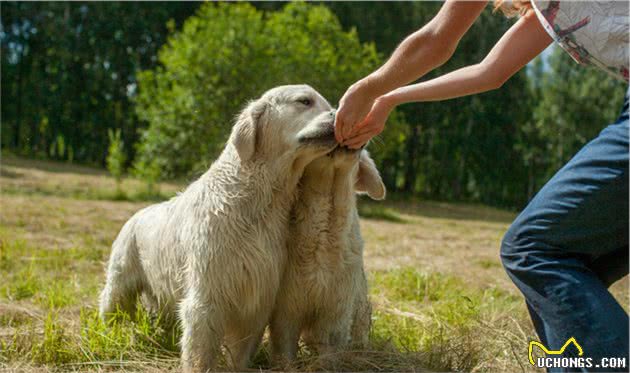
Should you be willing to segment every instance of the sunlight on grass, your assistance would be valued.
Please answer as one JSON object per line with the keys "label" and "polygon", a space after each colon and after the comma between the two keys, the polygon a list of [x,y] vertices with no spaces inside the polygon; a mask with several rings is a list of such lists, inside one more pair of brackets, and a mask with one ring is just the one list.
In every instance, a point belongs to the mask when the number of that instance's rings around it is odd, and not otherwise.
{"label": "sunlight on grass", "polygon": [[128,366],[131,361],[149,361],[164,362],[169,360],[176,365],[178,356],[177,341],[177,332],[163,329],[160,325],[160,321],[140,309],[133,318],[123,313],[117,313],[107,325],[99,318],[95,309],[81,308],[79,315],[79,326],[70,327],[67,320],[61,319],[59,310],[52,307],[46,313],[41,332],[35,321],[20,326],[10,340],[3,340],[1,346],[2,355],[11,360],[25,361],[38,365],[66,366],[88,363],[119,366]]}
{"label": "sunlight on grass", "polygon": [[13,276],[6,276],[10,279],[4,286],[7,297],[12,300],[20,300],[32,297],[37,293],[40,288],[40,280],[34,276],[31,267],[29,267],[22,270]]}
{"label": "sunlight on grass", "polygon": [[500,262],[498,260],[478,259],[476,263],[481,267],[485,269],[500,268],[501,266]]}
{"label": "sunlight on grass", "polygon": [[[94,307],[80,303],[83,298],[93,305],[98,294],[101,268],[100,260],[107,254],[101,251],[97,256],[88,248],[74,248],[66,250],[53,250],[29,246],[20,241],[2,242],[0,273],[10,279],[3,287],[2,299],[30,301],[37,311],[29,312],[20,308],[0,317],[2,324],[13,328],[12,336],[0,338],[3,357],[9,361],[44,366],[66,367],[107,366],[131,368],[140,360],[143,367],[152,365],[177,369],[179,352],[177,344],[180,331],[143,310],[140,303],[135,316],[117,312],[107,325],[100,320]],[[467,371],[476,369],[489,351],[503,351],[506,343],[478,337],[485,327],[513,310],[521,300],[498,289],[477,289],[469,287],[458,278],[438,273],[424,273],[409,267],[387,271],[376,271],[370,277],[371,295],[375,308],[369,348],[364,351],[336,354],[334,359],[317,357],[305,347],[301,348],[298,359],[292,367],[300,371],[329,370],[357,371],[378,368],[382,370],[404,370],[412,366],[421,366],[429,369]],[[254,360],[262,368],[270,368],[269,345],[265,343]]]}
{"label": "sunlight on grass", "polygon": [[[372,340],[388,341],[401,351],[417,351],[423,354],[426,368],[441,370],[468,371],[475,369],[487,354],[500,353],[506,349],[505,341],[482,338],[480,333],[485,333],[488,326],[521,306],[521,299],[497,288],[479,289],[468,286],[457,277],[436,273],[424,273],[411,268],[404,268],[395,270],[375,272],[371,277],[372,297],[377,306],[373,321]],[[527,342],[523,336],[523,343]]]}
{"label": "sunlight on grass", "polygon": [[[2,201],[13,214],[0,216],[0,276],[4,281],[0,282],[0,369],[89,370],[178,371],[180,367],[178,341],[180,332],[176,324],[163,321],[139,307],[135,315],[119,312],[106,324],[97,316],[96,305],[111,244],[121,226],[134,212],[143,207],[153,198],[166,198],[166,195],[152,196],[142,195],[145,186],[133,180],[124,180],[121,193],[116,194],[114,181],[97,170],[77,168],[48,162],[31,165],[31,161],[15,160],[14,165],[2,168]],[[273,367],[267,336],[254,359],[254,366],[264,369],[306,371],[404,371],[428,369],[439,371],[504,371],[527,370],[527,355],[522,353],[532,332],[521,298],[498,287],[479,287],[469,273],[418,270],[411,262],[398,267],[384,255],[387,270],[368,270],[371,300],[374,308],[370,343],[365,350],[338,351],[321,357],[301,344],[297,361],[288,367]],[[453,236],[464,235],[489,243],[503,227],[444,218],[441,205],[430,206],[439,218],[411,214],[391,204],[366,200],[358,202],[363,220],[365,242],[397,250],[386,255],[399,255],[419,244],[424,251],[432,245],[454,251],[464,249],[454,245]],[[469,264],[491,274],[501,269],[486,259],[480,259]],[[176,193],[173,185],[163,189],[168,194]],[[446,211],[449,215],[452,209],[469,211],[448,205]],[[47,172],[48,163],[56,172]]]}

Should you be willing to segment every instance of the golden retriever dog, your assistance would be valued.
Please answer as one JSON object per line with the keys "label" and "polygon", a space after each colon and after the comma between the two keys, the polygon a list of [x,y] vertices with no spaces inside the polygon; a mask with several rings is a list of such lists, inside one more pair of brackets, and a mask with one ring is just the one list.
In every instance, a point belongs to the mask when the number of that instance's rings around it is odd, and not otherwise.
{"label": "golden retriever dog", "polygon": [[328,155],[317,159],[308,165],[300,182],[299,195],[292,212],[292,224],[288,250],[288,260],[270,323],[270,336],[274,360],[279,363],[291,361],[296,356],[300,335],[304,336],[305,342],[321,354],[325,354],[347,346],[351,343],[357,346],[366,346],[371,322],[371,308],[368,298],[363,262],[363,243],[360,231],[355,192],[366,192],[372,199],[384,199],[386,189],[373,162],[366,150],[354,151],[339,147]]}
{"label": "golden retriever dog", "polygon": [[328,102],[311,87],[304,85],[275,87],[247,106],[237,119],[224,150],[206,173],[171,200],[147,207],[134,215],[123,227],[113,245],[107,271],[106,285],[100,296],[100,314],[105,319],[119,308],[132,312],[138,296],[142,294],[161,310],[176,313],[183,330],[181,342],[183,368],[187,372],[203,372],[213,368],[224,340],[234,369],[243,370],[257,346],[271,313],[284,270],[287,255],[286,242],[291,208],[295,200],[297,186],[306,165],[316,158],[328,153],[337,146],[334,136],[334,112]]}

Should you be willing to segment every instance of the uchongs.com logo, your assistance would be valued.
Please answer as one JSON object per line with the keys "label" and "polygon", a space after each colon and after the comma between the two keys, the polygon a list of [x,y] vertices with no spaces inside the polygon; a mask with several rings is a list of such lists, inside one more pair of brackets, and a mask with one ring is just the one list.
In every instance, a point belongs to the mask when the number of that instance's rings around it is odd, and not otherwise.
{"label": "uchongs.com logo", "polygon": [[[530,364],[536,367],[545,369],[556,368],[625,368],[627,363],[626,358],[612,357],[605,357],[596,361],[590,357],[584,357],[584,350],[574,337],[570,337],[559,350],[550,350],[540,342],[536,341],[530,341],[528,351],[528,355]],[[561,356],[571,344],[577,349],[578,357],[567,357]],[[533,354],[534,346],[538,347],[545,353],[545,357],[537,357],[535,360]]]}

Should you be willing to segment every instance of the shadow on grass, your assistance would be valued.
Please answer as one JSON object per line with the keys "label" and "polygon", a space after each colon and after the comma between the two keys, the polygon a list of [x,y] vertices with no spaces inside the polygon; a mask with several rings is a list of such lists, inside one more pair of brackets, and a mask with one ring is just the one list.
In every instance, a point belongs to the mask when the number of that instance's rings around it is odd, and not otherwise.
{"label": "shadow on grass", "polygon": [[447,202],[420,200],[416,197],[410,197],[398,194],[399,195],[388,195],[387,200],[378,202],[374,201],[366,200],[361,201],[362,204],[372,205],[376,204],[380,205],[382,210],[388,209],[398,215],[402,220],[406,218],[402,215],[406,215],[429,218],[475,221],[480,221],[509,224],[513,221],[516,216],[515,212],[495,208],[479,204],[463,202]]}
{"label": "shadow on grass", "polygon": [[[83,200],[96,200],[142,202],[156,202],[165,200],[173,196],[184,182],[160,183],[149,185],[132,177],[125,177],[121,185],[116,185],[113,178],[105,171],[100,169],[66,163],[44,160],[22,158],[11,155],[4,155],[0,166],[0,175],[4,180],[1,190],[3,194],[16,195],[50,196]],[[28,171],[33,170],[41,171],[48,174],[34,176]],[[54,174],[67,174],[61,178]],[[70,175],[78,175],[74,178]]]}
{"label": "shadow on grass", "polygon": [[[93,167],[83,165],[79,165],[71,163],[61,162],[31,158],[18,157],[14,155],[3,153],[1,163],[2,166],[10,166],[22,168],[28,168],[55,173],[67,173],[87,175],[101,175],[105,176],[109,174],[105,170]],[[1,175],[5,175],[6,170],[3,170]]]}
{"label": "shadow on grass", "polygon": [[16,172],[11,171],[4,168],[0,168],[0,176],[4,178],[15,179],[22,178],[24,175],[22,173]]}
{"label": "shadow on grass", "polygon": [[362,201],[358,203],[358,211],[360,216],[365,219],[382,220],[397,223],[405,223],[408,221],[402,217],[398,212],[391,208],[390,208],[383,204],[378,203],[374,203],[366,201]]}
{"label": "shadow on grass", "polygon": [[175,195],[173,193],[166,193],[159,191],[153,191],[141,190],[133,192],[127,192],[124,190],[118,191],[115,189],[111,190],[97,189],[64,189],[42,188],[15,188],[9,187],[2,187],[2,193],[6,195],[22,195],[59,197],[64,198],[70,198],[80,200],[93,200],[139,202],[159,202],[167,200]]}

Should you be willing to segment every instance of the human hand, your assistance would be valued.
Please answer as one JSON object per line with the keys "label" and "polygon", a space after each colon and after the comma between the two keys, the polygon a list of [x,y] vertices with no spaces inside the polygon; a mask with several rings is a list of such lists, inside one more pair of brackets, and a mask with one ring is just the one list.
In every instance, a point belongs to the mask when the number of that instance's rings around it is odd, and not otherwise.
{"label": "human hand", "polygon": [[352,149],[357,149],[366,144],[369,140],[383,131],[386,121],[394,106],[384,97],[380,97],[374,101],[374,104],[364,120],[352,130],[348,137],[342,144]]}
{"label": "human hand", "polygon": [[365,119],[370,110],[373,105],[375,97],[370,90],[367,83],[359,81],[350,86],[341,99],[339,103],[339,107],[336,114],[335,121],[335,138],[340,145],[344,140],[348,139],[354,127]]}

